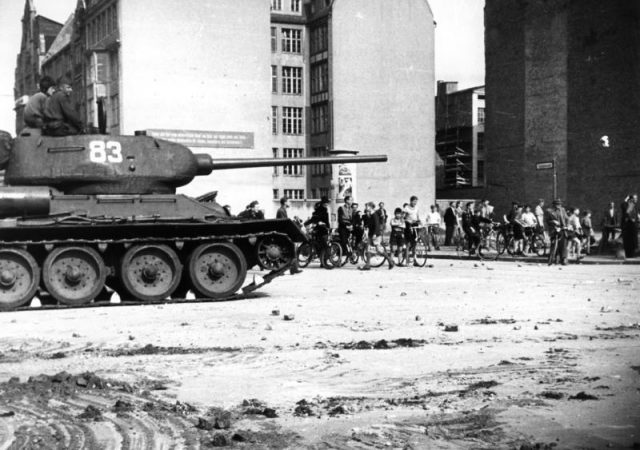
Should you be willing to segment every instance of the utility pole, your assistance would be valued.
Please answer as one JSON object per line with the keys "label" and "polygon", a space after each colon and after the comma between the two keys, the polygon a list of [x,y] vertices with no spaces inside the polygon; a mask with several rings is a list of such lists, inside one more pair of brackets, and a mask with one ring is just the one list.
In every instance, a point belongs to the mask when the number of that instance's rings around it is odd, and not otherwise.
{"label": "utility pole", "polygon": [[553,199],[554,201],[557,197],[557,159],[555,155],[554,154],[553,163]]}

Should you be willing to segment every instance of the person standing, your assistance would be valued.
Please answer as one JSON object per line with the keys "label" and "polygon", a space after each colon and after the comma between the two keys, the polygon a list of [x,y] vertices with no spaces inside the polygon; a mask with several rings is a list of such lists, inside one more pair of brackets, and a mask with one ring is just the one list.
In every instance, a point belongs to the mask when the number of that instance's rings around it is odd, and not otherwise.
{"label": "person standing", "polygon": [[426,243],[429,247],[432,243],[435,250],[439,250],[438,236],[440,231],[442,220],[440,213],[436,209],[436,205],[430,205],[430,213],[428,213],[427,218],[428,235],[431,242]]}
{"label": "person standing", "polygon": [[44,110],[44,134],[51,136],[64,136],[81,134],[83,130],[83,124],[78,114],[73,107],[71,103],[71,98],[72,88],[68,80],[61,78],[58,83],[58,90],[50,97],[46,100]]}
{"label": "person standing", "polygon": [[[415,251],[417,237],[417,233],[413,231],[415,227],[421,227],[423,224],[418,208],[418,197],[414,195],[415,196],[411,196],[409,204],[404,207],[405,221],[406,225],[405,232],[406,245],[405,258],[406,263],[409,264],[410,258],[410,253]],[[418,263],[414,260],[414,266],[418,266]],[[424,238],[425,244],[427,240],[425,236],[420,236]],[[418,231],[422,234],[422,230]]]}
{"label": "person standing", "polygon": [[535,208],[535,214],[538,224],[543,230],[545,229],[544,212],[544,206],[545,202],[544,199],[539,199],[537,204]]}
{"label": "person standing", "polygon": [[602,253],[608,245],[610,239],[615,241],[615,236],[616,232],[619,227],[619,223],[615,208],[615,203],[610,201],[609,206],[603,213],[602,228],[602,237],[599,246],[599,252]]}
{"label": "person standing", "polygon": [[260,208],[259,202],[256,199],[247,205],[244,211],[237,215],[239,218],[255,220],[264,220],[264,212]]}
{"label": "person standing", "polygon": [[624,202],[621,205],[621,222],[623,245],[626,257],[630,258],[635,256],[635,252],[638,246],[638,218],[639,213],[637,204],[638,200],[637,193],[626,197]]}
{"label": "person standing", "polygon": [[455,210],[455,202],[450,202],[449,206],[446,210],[444,215],[445,231],[445,239],[444,246],[450,246],[457,222]]}
{"label": "person standing", "polygon": [[358,209],[358,204],[354,202],[351,205],[352,213],[351,218],[353,228],[352,232],[354,236],[355,244],[355,248],[358,249],[363,240],[364,232],[364,223],[363,219],[362,214]]}
{"label": "person standing", "polygon": [[483,199],[481,203],[480,212],[481,210],[481,217],[488,219],[492,219],[491,218],[493,214],[494,206],[490,205],[490,201],[486,199]]}
{"label": "person standing", "polygon": [[30,97],[25,107],[23,116],[25,124],[27,127],[43,129],[44,125],[44,113],[46,101],[55,91],[55,82],[50,76],[43,76],[39,82],[40,91]]}
{"label": "person standing", "polygon": [[383,234],[386,229],[386,225],[388,218],[388,214],[385,208],[385,206],[384,202],[380,202],[378,206],[378,210],[376,211],[380,216]]}
{"label": "person standing", "polygon": [[547,209],[546,214],[546,223],[549,229],[549,232],[552,238],[556,237],[558,240],[558,255],[560,256],[561,264],[566,265],[567,263],[568,249],[568,241],[565,233],[562,229],[567,227],[568,223],[568,216],[566,210],[562,207],[562,203],[561,199],[554,199],[551,208]]}
{"label": "person standing", "polygon": [[353,202],[351,195],[346,195],[344,198],[344,204],[338,208],[338,231],[340,239],[340,243],[343,253],[348,256],[349,252],[348,244],[349,238],[353,229],[352,218],[353,211],[351,206]]}
{"label": "person standing", "polygon": [[276,219],[286,219],[288,218],[288,214],[287,210],[290,206],[290,203],[288,198],[283,196],[280,200],[280,207],[277,211],[276,215]]}
{"label": "person standing", "polygon": [[583,231],[583,235],[586,242],[585,249],[585,254],[590,256],[592,240],[595,242],[593,237],[594,233],[593,229],[591,215],[592,217],[592,211],[588,209],[584,211],[583,216],[581,220],[581,226]]}
{"label": "person standing", "polygon": [[385,257],[388,262],[389,269],[393,269],[394,263],[390,254],[388,254],[382,245],[382,229],[379,214],[375,214],[375,203],[369,201],[365,206],[365,212],[367,219],[369,245],[366,252],[366,256],[365,265],[360,268],[360,270],[370,270],[370,262],[371,252],[369,251],[369,247],[374,247],[377,254]]}

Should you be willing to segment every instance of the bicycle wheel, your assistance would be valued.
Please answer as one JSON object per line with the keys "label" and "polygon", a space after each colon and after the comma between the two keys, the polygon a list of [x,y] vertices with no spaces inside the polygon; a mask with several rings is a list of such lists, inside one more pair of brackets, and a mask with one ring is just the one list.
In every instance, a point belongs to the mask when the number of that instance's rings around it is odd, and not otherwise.
{"label": "bicycle wheel", "polygon": [[336,267],[340,267],[341,263],[342,251],[341,247],[338,243],[332,242],[327,247],[321,250],[320,261],[323,268],[330,270]]}
{"label": "bicycle wheel", "polygon": [[552,265],[555,261],[558,248],[558,240],[556,239],[552,239],[548,260],[548,265]]}
{"label": "bicycle wheel", "polygon": [[507,253],[512,256],[514,256],[516,252],[516,241],[514,237],[513,236],[508,239],[506,247]]}
{"label": "bicycle wheel", "polygon": [[507,246],[507,240],[505,234],[502,232],[498,232],[496,236],[496,251],[497,249],[498,256],[503,254],[506,250]]}
{"label": "bicycle wheel", "polygon": [[360,256],[358,250],[354,247],[353,246],[350,254],[349,254],[347,258],[350,263],[355,265],[356,264],[358,263]]}
{"label": "bicycle wheel", "polygon": [[300,245],[297,250],[297,258],[299,267],[303,268],[307,267],[313,258],[313,250],[311,246],[308,242],[305,242]]}
{"label": "bicycle wheel", "polygon": [[423,267],[425,266],[428,258],[427,246],[421,237],[418,237],[416,241],[415,250],[414,264]]}
{"label": "bicycle wheel", "polygon": [[405,264],[406,254],[404,247],[399,249],[396,249],[395,253],[390,255],[393,258],[394,264],[399,265]]}
{"label": "bicycle wheel", "polygon": [[533,237],[531,247],[532,247],[532,251],[536,253],[537,255],[541,257],[545,255],[546,251],[546,244],[543,236],[539,235],[537,235]]}
{"label": "bicycle wheel", "polygon": [[499,255],[498,250],[496,245],[497,241],[497,237],[496,232],[492,231],[484,237],[481,241],[480,245],[478,249],[478,253],[481,259],[497,259]]}
{"label": "bicycle wheel", "polygon": [[[376,268],[382,266],[386,261],[386,257],[379,254],[374,246],[369,246],[368,250],[370,253],[365,257],[369,259],[369,266]],[[383,244],[383,248],[387,251],[386,247]]]}

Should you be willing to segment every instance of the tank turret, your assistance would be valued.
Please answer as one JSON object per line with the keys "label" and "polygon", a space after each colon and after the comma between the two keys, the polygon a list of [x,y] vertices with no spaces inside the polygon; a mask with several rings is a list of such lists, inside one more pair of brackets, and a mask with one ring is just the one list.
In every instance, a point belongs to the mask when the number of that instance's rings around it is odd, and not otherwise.
{"label": "tank turret", "polygon": [[[233,297],[238,290],[249,292],[269,282],[291,266],[296,257],[295,245],[307,239],[291,219],[238,219],[217,203],[212,192],[197,199],[175,193],[176,188],[189,183],[197,176],[209,176],[217,170],[258,167],[339,163],[385,162],[385,155],[286,159],[214,159],[206,154],[195,154],[183,145],[147,136],[119,136],[91,135],[60,137],[43,137],[35,130],[24,132],[15,139],[0,131],[0,170],[5,169],[5,186],[0,186],[0,311],[26,306],[34,297],[69,306],[107,302],[116,291],[122,301],[155,302],[186,298],[189,292],[200,299],[225,299]],[[247,270],[254,267],[268,271],[259,282],[245,284]]]}
{"label": "tank turret", "polygon": [[[10,186],[49,186],[67,195],[134,194],[174,194],[177,187],[188,184],[197,176],[211,175],[212,171],[241,168],[281,166],[292,164],[292,160],[268,158],[246,159],[213,159],[209,154],[193,154],[189,148],[176,143],[147,136],[120,136],[86,135],[58,138],[35,135],[29,135],[16,138],[10,158],[6,164],[5,183]],[[385,155],[373,156],[327,157],[313,158],[296,158],[295,165],[331,163],[342,163],[383,162],[387,159]]]}

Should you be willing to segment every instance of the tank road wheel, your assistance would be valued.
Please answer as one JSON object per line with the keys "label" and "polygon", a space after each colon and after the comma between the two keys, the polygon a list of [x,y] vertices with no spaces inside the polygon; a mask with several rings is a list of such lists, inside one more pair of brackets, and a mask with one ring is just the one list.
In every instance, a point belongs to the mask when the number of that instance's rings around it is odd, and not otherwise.
{"label": "tank road wheel", "polygon": [[296,256],[293,244],[289,239],[282,236],[267,236],[261,239],[260,239],[257,245],[257,256],[259,265],[266,270],[278,270],[290,264]]}
{"label": "tank road wheel", "polygon": [[0,311],[4,311],[13,309],[23,305],[30,301],[34,296],[39,284],[40,278],[40,270],[34,258],[25,250],[14,248],[5,248],[0,251]]}
{"label": "tank road wheel", "polygon": [[164,299],[170,296],[177,287],[180,281],[182,270],[182,266],[176,252],[166,245],[158,245],[151,244],[136,246],[129,248],[122,259],[120,267],[120,278],[125,289],[134,299],[145,301],[155,301]]}
{"label": "tank road wheel", "polygon": [[245,257],[236,245],[229,243],[200,244],[189,256],[188,265],[188,271],[192,287],[198,298],[224,298],[234,294],[243,284],[246,276],[247,268]]}
{"label": "tank road wheel", "polygon": [[104,287],[107,274],[107,271],[102,258],[97,251],[89,247],[58,247],[51,252],[44,261],[42,275],[45,286],[50,295],[63,304],[76,306],[88,303],[99,295]]}

